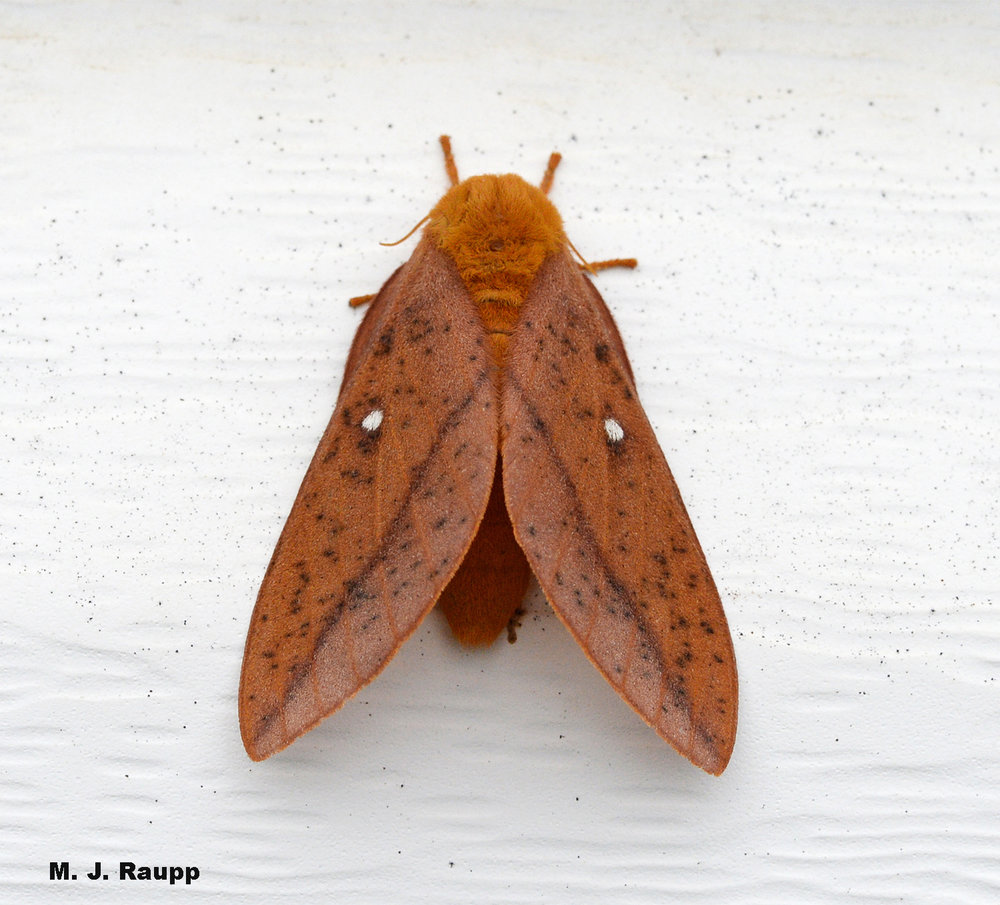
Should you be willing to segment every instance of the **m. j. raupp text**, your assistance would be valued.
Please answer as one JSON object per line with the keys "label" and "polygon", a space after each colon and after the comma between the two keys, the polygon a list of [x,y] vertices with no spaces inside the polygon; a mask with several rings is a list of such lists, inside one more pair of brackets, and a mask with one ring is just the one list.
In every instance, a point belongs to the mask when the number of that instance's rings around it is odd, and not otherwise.
{"label": "m. j. raupp text", "polygon": [[[200,877],[200,869],[195,866],[165,865],[139,865],[130,861],[119,861],[117,880],[161,881],[173,885],[182,882],[188,886]],[[84,873],[82,877],[72,872],[68,861],[49,861],[49,880],[75,880],[79,879],[98,880],[112,879],[100,861],[95,862],[92,870]]]}

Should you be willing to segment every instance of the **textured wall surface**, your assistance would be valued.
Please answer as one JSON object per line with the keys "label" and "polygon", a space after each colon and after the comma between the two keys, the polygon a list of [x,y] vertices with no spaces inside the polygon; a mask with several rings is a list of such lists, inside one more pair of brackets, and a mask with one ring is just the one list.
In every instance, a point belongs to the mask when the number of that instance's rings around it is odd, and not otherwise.
{"label": "textured wall surface", "polygon": [[[992,903],[1000,900],[1000,647],[997,495],[1000,488],[1000,10],[990,2],[758,3],[82,2],[0,3],[0,523],[3,535],[0,685],[0,882],[4,901],[288,901],[352,903]],[[552,148],[566,155],[553,194],[574,244],[589,258],[636,255],[640,269],[601,274],[599,284],[629,346],[639,387],[723,593],[741,669],[741,727],[732,764],[718,780],[696,770],[655,737],[594,671],[534,587],[517,644],[470,652],[457,648],[434,613],[381,676],[334,718],[270,761],[251,765],[237,735],[235,693],[246,625],[262,572],[333,402],[358,314],[345,299],[375,290],[413,245],[382,249],[417,222],[447,187],[436,135],[451,132],[461,173],[516,171],[537,180]],[[121,861],[200,868],[190,889],[117,878]],[[49,881],[49,862],[67,860],[80,880]],[[83,879],[100,859],[110,879]]]}

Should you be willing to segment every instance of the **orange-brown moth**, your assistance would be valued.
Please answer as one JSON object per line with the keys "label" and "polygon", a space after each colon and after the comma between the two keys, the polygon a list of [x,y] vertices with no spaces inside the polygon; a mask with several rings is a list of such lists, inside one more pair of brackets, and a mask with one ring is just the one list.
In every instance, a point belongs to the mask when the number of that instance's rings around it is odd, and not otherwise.
{"label": "orange-brown moth", "polygon": [[316,725],[378,674],[437,601],[460,643],[492,643],[516,613],[533,573],[557,615],[611,685],[663,738],[702,769],[719,775],[730,758],[737,725],[737,673],[729,630],[716,587],[671,473],[640,403],[626,352],[610,312],[586,273],[634,260],[578,266],[556,209],[547,197],[560,156],[553,154],[539,188],[514,175],[482,175],[459,181],[448,137],[441,137],[451,188],[429,213],[423,235],[410,259],[392,275],[372,301],[352,344],[336,408],[304,479],[264,577],[246,640],[239,696],[241,735],[251,759],[264,760]]}

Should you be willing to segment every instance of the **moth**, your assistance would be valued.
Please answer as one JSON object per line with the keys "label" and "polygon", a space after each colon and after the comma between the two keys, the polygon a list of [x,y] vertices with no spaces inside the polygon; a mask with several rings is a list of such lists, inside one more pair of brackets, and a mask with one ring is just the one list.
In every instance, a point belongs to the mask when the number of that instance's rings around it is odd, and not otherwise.
{"label": "moth", "polygon": [[247,635],[239,694],[240,733],[251,759],[266,759],[318,724],[378,674],[437,602],[460,643],[479,645],[494,642],[518,609],[534,574],[552,608],[604,677],[653,729],[693,763],[714,775],[723,772],[732,753],[737,723],[737,673],[730,633],[716,587],[672,475],[637,397],[635,380],[618,329],[587,273],[634,260],[578,264],[557,210],[548,197],[560,156],[554,153],[538,188],[514,174],[475,176],[460,182],[448,136],[440,138],[451,187],[430,212],[415,251],[374,296],[351,301],[370,304],[351,347],[336,407],[304,479],[264,577]]}

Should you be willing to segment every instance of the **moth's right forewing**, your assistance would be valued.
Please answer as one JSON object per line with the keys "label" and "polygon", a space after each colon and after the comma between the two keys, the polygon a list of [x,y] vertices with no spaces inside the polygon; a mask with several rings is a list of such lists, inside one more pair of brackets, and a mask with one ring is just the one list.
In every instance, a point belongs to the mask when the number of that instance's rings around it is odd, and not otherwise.
{"label": "moth's right forewing", "polygon": [[335,710],[379,672],[432,606],[466,553],[487,505],[497,455],[498,405],[494,371],[480,318],[451,261],[425,239],[376,299],[352,351],[341,397],[306,475],[263,580],[247,637],[239,697],[241,731],[248,753],[258,761],[282,748]]}
{"label": "moth's right forewing", "polygon": [[719,594],[673,478],[639,401],[617,329],[601,298],[567,255],[552,256],[538,275],[509,348],[502,398],[503,422],[502,455],[504,488],[515,535],[553,608],[610,683],[656,731],[692,761],[712,773],[722,772],[730,756],[736,732],[738,688],[735,657]]}

